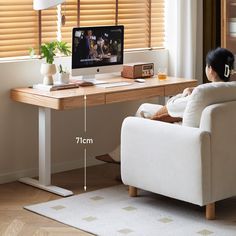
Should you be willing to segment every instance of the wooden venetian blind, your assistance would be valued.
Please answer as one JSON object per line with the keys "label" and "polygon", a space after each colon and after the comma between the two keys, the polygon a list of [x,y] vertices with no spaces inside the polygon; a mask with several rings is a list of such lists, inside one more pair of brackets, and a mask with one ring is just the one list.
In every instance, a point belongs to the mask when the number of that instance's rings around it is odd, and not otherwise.
{"label": "wooden venetian blind", "polygon": [[125,25],[125,48],[128,49],[142,48],[159,47],[163,47],[164,37],[164,0],[118,0],[118,24]]}
{"label": "wooden venetian blind", "polygon": [[116,13],[116,0],[80,0],[80,9],[79,22],[80,26],[96,26],[115,25]]}
{"label": "wooden venetian blind", "polygon": [[111,25],[117,24],[125,26],[125,48],[128,49],[144,48],[159,47],[163,47],[164,39],[164,0],[96,0],[80,0],[80,7],[79,22],[80,26]]}
{"label": "wooden venetian blind", "polygon": [[[65,14],[66,18],[66,24],[62,28],[62,40],[71,43],[71,32],[73,27],[80,26],[100,26],[120,24],[125,26],[125,48],[128,49],[144,48],[159,47],[163,47],[164,39],[164,0],[78,0],[67,0],[62,6],[62,14]],[[52,37],[56,38],[56,20],[57,16],[56,9],[51,9],[42,12],[42,22],[43,42],[46,40],[52,40]]]}
{"label": "wooden venetian blind", "polygon": [[[67,42],[71,47],[72,33],[72,28],[78,26],[78,25],[83,26],[115,25],[116,11],[116,4],[115,0],[71,0],[67,0],[61,7],[61,13],[66,16],[66,21],[65,25],[63,25],[61,29],[62,33],[62,40]],[[57,26],[56,22],[57,16],[57,10],[55,9],[53,10],[51,9],[44,13],[42,13],[42,35],[43,37],[42,42],[45,42],[56,39],[56,34]]]}
{"label": "wooden venetian blind", "polygon": [[164,25],[165,18],[164,13],[164,9],[165,5],[164,4],[164,0],[152,0],[151,3],[151,20],[150,27],[151,25],[150,40],[150,47],[164,47],[165,26]]}
{"label": "wooden venetian blind", "polygon": [[[116,0],[79,0],[81,1],[75,0],[67,0],[61,7],[61,13],[65,15],[66,19],[66,23],[61,27],[62,35],[62,40],[67,42],[71,45],[72,32],[72,28],[78,26],[78,24],[81,26],[96,26],[111,25],[115,25],[116,13]],[[57,8],[52,8],[54,9],[49,9],[42,11],[42,42],[47,42],[51,40],[56,40],[57,22]],[[78,9],[77,7],[78,1],[80,4]]]}
{"label": "wooden venetian blind", "polygon": [[149,29],[148,25],[149,21],[149,8],[148,1],[146,0],[119,0],[118,5],[118,24],[124,25],[125,31],[125,38],[124,36],[125,43],[125,47],[126,49],[139,48],[143,48],[148,47],[149,33]]}
{"label": "wooden venetian blind", "polygon": [[[61,28],[62,40],[67,42],[71,45],[72,32],[72,28],[77,26],[77,13],[78,11],[77,6],[78,0],[66,0],[66,3],[62,4],[61,7],[61,14],[66,16],[65,26],[64,24]],[[48,42],[57,39],[57,7],[56,7],[48,9],[42,11],[42,43]]]}
{"label": "wooden venetian blind", "polygon": [[38,48],[38,15],[37,17],[38,12],[33,10],[32,0],[0,0],[0,58],[3,57],[28,56],[30,47],[34,47],[37,52]]}
{"label": "wooden venetian blind", "polygon": [[41,12],[42,15],[41,20],[42,38],[42,43],[50,42],[51,41],[56,40],[57,36],[57,7],[54,7],[49,9],[43,10]]}
{"label": "wooden venetian blind", "polygon": [[61,9],[62,15],[63,13],[66,17],[66,21],[64,26],[62,26],[62,40],[68,42],[70,46],[71,45],[72,35],[72,28],[77,26],[78,25],[77,16],[78,11],[77,6],[78,0],[66,0],[66,3],[62,5]]}
{"label": "wooden venetian blind", "polygon": [[[62,14],[66,15],[66,24],[61,28],[62,34],[62,40],[71,43],[72,28],[78,26],[102,26],[119,24],[125,26],[125,49],[131,49],[144,48],[163,47],[164,41],[164,0],[67,0],[61,7]],[[35,48],[37,53],[39,46],[39,24],[38,11],[33,11],[32,0],[0,0],[0,58],[4,57],[27,56],[29,47]],[[41,43],[57,40],[57,7],[41,11]]]}

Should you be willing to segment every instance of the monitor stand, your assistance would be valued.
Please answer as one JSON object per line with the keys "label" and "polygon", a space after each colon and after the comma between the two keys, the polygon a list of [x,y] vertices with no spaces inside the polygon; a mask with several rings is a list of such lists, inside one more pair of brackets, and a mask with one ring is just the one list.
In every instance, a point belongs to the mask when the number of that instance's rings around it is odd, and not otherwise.
{"label": "monitor stand", "polygon": [[97,84],[107,83],[107,81],[102,80],[98,80],[95,78],[95,74],[91,74],[93,75],[84,75],[82,76],[82,80],[86,82],[91,82],[96,85]]}

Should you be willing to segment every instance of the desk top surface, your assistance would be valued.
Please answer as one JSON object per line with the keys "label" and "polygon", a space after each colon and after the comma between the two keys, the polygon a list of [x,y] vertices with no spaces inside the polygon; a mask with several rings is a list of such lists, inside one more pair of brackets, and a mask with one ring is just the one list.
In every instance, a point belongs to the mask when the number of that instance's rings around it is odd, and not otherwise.
{"label": "desk top surface", "polygon": [[[155,77],[146,79],[145,83],[138,83],[131,79],[127,79],[119,77],[115,77],[107,80],[108,83],[125,81],[126,82],[131,82],[131,84],[123,86],[106,88],[95,86],[83,87],[53,91],[49,92],[31,88],[15,88],[11,90],[11,98],[12,100],[29,104],[61,110],[70,108],[74,108],[82,106],[82,101],[86,93],[89,105],[95,105],[132,100],[136,100],[144,98],[153,97],[156,93],[156,96],[164,96],[173,95],[182,91],[186,87],[197,86],[197,80],[189,80],[182,78],[167,77],[167,80],[159,80]],[[169,89],[168,92],[164,89]]]}
{"label": "desk top surface", "polygon": [[86,94],[88,95],[104,93],[113,93],[122,91],[126,91],[138,89],[142,89],[155,87],[164,86],[183,84],[196,83],[196,80],[188,80],[181,78],[169,77],[168,76],[166,80],[159,80],[155,78],[147,78],[145,82],[146,83],[138,83],[131,79],[127,79],[119,77],[115,77],[117,78],[108,79],[107,81],[108,83],[125,81],[126,82],[130,82],[131,84],[129,85],[106,88],[101,87],[97,86],[79,87],[79,88],[66,89],[54,91],[44,91],[36,89],[30,88],[15,88],[10,91],[13,91],[22,93],[26,93],[34,95],[45,96],[59,99],[64,98],[78,96],[83,96]]}

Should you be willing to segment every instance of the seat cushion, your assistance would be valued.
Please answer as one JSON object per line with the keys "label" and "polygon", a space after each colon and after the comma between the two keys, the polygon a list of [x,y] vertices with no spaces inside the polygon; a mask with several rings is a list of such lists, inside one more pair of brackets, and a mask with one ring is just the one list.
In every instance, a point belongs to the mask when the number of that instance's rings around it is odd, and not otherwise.
{"label": "seat cushion", "polygon": [[200,125],[200,121],[202,112],[206,106],[213,104],[236,100],[236,81],[231,81],[233,82],[214,82],[200,85],[195,88],[190,96],[190,98],[187,104],[183,117],[183,125],[186,126],[195,127],[199,127]]}

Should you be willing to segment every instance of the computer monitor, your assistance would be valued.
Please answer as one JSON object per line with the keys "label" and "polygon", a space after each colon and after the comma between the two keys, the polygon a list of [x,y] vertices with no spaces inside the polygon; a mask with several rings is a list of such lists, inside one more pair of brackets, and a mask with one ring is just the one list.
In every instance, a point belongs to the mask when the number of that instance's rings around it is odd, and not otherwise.
{"label": "computer monitor", "polygon": [[123,62],[123,53],[124,31],[124,26],[99,26],[97,27],[83,27],[73,28],[72,43],[72,76],[83,76],[84,80],[95,78],[96,74],[110,73],[114,72],[121,71]]}

